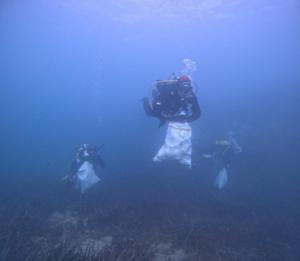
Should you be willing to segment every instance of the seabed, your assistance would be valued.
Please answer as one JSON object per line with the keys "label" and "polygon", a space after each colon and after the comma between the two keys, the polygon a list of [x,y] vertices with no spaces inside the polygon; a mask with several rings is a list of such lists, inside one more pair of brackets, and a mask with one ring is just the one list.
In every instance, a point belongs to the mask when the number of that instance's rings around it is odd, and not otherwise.
{"label": "seabed", "polygon": [[[108,181],[99,185],[82,196],[75,191],[62,188],[54,192],[50,184],[39,185],[40,191],[33,187],[17,197],[1,196],[0,221],[0,261],[64,260],[147,261],[235,261],[298,260],[299,256],[300,228],[298,220],[280,214],[276,215],[269,211],[254,210],[242,200],[243,204],[224,199],[227,192],[218,192],[204,184],[190,183],[185,176],[176,180],[170,181],[169,177],[152,177],[144,181],[133,179],[118,184]],[[134,188],[133,183],[140,184]]]}

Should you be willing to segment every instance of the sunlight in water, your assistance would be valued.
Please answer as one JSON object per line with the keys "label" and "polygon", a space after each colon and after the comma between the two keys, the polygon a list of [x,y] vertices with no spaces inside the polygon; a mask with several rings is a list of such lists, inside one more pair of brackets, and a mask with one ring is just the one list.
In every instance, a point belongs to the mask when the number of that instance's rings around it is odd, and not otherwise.
{"label": "sunlight in water", "polygon": [[245,15],[252,13],[270,12],[270,10],[286,8],[292,6],[299,7],[299,2],[295,0],[289,0],[285,1],[281,0],[273,1],[266,0],[258,1],[232,0],[159,0],[114,0],[107,3],[103,3],[96,0],[89,0],[85,1],[77,0],[61,0],[61,4],[66,7],[73,9],[81,14],[97,20],[107,19],[126,24],[135,24],[146,23],[159,24],[180,23],[184,24],[205,23],[212,21],[218,22],[219,21],[240,19]]}

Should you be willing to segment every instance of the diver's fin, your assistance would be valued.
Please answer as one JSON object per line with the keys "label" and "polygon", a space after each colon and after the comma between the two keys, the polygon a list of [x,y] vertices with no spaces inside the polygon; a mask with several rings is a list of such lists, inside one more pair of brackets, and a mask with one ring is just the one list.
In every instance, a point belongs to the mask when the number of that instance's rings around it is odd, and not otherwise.
{"label": "diver's fin", "polygon": [[160,119],[160,122],[158,128],[162,127],[166,122],[166,120],[164,119]]}

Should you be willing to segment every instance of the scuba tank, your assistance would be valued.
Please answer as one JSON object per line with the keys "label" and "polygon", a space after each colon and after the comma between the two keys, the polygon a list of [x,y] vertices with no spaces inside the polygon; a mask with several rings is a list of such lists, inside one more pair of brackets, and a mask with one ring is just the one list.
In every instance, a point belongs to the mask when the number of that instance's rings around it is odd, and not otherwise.
{"label": "scuba tank", "polygon": [[174,89],[177,86],[178,82],[177,80],[157,80],[156,82],[156,86],[157,90],[161,93],[167,92],[171,92],[173,88]]}

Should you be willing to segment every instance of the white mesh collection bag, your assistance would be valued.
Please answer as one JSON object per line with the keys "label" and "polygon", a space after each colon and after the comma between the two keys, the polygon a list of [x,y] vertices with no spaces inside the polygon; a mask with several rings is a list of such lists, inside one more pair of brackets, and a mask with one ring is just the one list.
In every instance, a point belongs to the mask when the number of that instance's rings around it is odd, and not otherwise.
{"label": "white mesh collection bag", "polygon": [[163,145],[153,159],[153,161],[162,161],[168,159],[173,159],[178,161],[182,164],[191,167],[191,163],[192,145],[191,141],[192,133],[192,129],[188,123],[169,122],[166,137]]}
{"label": "white mesh collection bag", "polygon": [[86,161],[81,165],[77,173],[78,181],[78,183],[81,193],[83,193],[89,188],[100,181],[100,179],[95,173],[93,166],[90,162]]}
{"label": "white mesh collection bag", "polygon": [[225,167],[221,169],[217,175],[215,181],[215,185],[218,189],[222,189],[226,184],[228,180],[228,177],[227,170]]}

